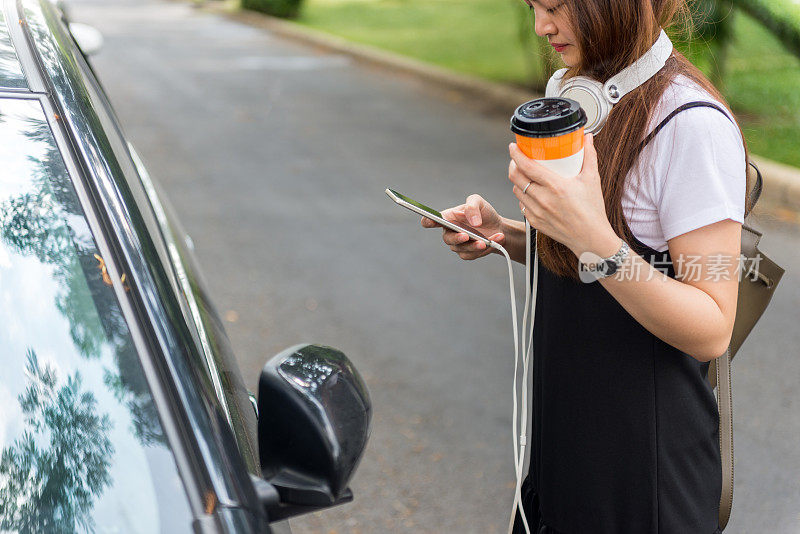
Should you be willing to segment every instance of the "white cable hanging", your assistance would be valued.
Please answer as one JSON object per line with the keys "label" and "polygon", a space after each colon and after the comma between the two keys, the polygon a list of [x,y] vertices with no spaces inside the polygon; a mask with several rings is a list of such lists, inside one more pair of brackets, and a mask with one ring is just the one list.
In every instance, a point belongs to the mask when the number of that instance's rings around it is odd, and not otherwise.
{"label": "white cable hanging", "polygon": [[[525,300],[521,336],[518,323],[516,297],[513,275],[512,261],[506,249],[493,241],[492,246],[500,251],[506,259],[508,265],[510,297],[512,312],[512,321],[515,359],[514,363],[512,433],[513,440],[515,476],[515,493],[508,533],[512,533],[517,510],[519,510],[526,534],[531,534],[521,497],[521,483],[522,483],[525,452],[528,441],[528,429],[527,425],[528,413],[528,397],[527,384],[532,354],[532,346],[535,311],[535,298],[538,279],[538,246],[534,244],[533,264],[534,278],[531,285],[531,228],[527,219],[525,225],[526,247],[525,289]],[[523,410],[521,416],[518,407],[517,387],[520,387]],[[522,355],[521,388],[518,384],[518,369],[520,365],[520,352]],[[528,332],[528,320],[530,314],[530,328]]]}

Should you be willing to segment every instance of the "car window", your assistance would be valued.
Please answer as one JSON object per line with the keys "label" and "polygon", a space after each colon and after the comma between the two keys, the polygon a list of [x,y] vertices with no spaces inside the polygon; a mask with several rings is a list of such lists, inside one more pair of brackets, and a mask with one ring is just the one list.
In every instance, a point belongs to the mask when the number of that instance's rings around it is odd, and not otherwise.
{"label": "car window", "polygon": [[17,56],[12,44],[5,16],[1,4],[0,6],[0,88],[14,89],[27,88],[27,84],[24,76]]}
{"label": "car window", "polygon": [[47,0],[19,0],[30,42],[41,63],[47,84],[62,113],[58,118],[68,130],[79,162],[86,166],[86,178],[98,203],[104,208],[103,220],[114,233],[114,244],[118,247],[132,278],[131,302],[147,321],[143,332],[158,354],[157,371],[161,372],[178,417],[170,420],[178,434],[169,429],[169,436],[183,437],[186,450],[179,450],[180,471],[193,483],[190,494],[192,509],[196,513],[214,508],[215,504],[255,506],[250,480],[239,456],[229,457],[228,440],[232,441],[229,423],[231,418],[219,392],[219,373],[209,371],[214,363],[202,350],[196,331],[187,320],[190,313],[174,291],[178,286],[169,266],[169,255],[159,235],[160,231],[124,141],[124,134],[98,82],[91,74],[56,10]]}
{"label": "car window", "polygon": [[0,407],[0,532],[188,532],[192,521],[187,496],[136,351],[106,268],[38,99],[0,99]]}

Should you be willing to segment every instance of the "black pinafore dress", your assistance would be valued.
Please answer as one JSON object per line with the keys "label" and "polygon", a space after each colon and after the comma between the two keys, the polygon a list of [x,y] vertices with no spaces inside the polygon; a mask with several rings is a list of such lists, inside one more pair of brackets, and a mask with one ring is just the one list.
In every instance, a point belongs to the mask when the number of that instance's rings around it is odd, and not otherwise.
{"label": "black pinafore dress", "polygon": [[[708,365],[657,338],[637,322],[599,282],[585,283],[556,275],[539,264],[533,347],[533,419],[530,468],[521,493],[532,534],[718,534],[718,513],[722,479],[718,429],[719,415],[713,391],[707,380]],[[634,238],[630,248],[659,270],[676,278],[668,250],[660,253]],[[525,533],[518,512],[514,532]]]}

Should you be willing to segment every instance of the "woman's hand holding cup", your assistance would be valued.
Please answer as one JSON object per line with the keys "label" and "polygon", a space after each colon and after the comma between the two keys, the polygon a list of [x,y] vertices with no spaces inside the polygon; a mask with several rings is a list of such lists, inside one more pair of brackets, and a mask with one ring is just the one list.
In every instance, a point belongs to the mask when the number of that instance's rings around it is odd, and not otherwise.
{"label": "woman's hand holding cup", "polygon": [[533,227],[571,249],[577,256],[586,251],[595,251],[609,241],[617,243],[617,238],[607,217],[593,136],[587,133],[585,141],[585,155],[581,172],[573,177],[561,176],[525,154],[513,143],[509,145],[511,160],[509,167],[509,180],[514,184],[513,192],[519,201],[520,209],[525,208],[524,216]]}
{"label": "woman's hand holding cup", "polygon": [[[443,218],[458,225],[469,226],[476,229],[490,240],[502,245],[505,243],[505,237],[503,219],[491,205],[479,195],[473,194],[466,199],[466,203],[442,211]],[[462,260],[474,260],[497,250],[487,246],[484,242],[472,240],[466,233],[454,231],[448,228],[443,228],[443,240]],[[438,223],[426,217],[422,217],[421,223],[423,227],[429,228],[442,227]]]}

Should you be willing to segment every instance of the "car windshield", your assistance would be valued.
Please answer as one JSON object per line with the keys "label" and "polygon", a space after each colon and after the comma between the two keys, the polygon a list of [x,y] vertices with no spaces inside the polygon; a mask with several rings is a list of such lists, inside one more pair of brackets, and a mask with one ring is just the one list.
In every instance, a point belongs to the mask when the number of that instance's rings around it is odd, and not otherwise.
{"label": "car windshield", "polygon": [[0,532],[189,532],[192,520],[185,491],[125,319],[104,264],[39,100],[0,98]]}

